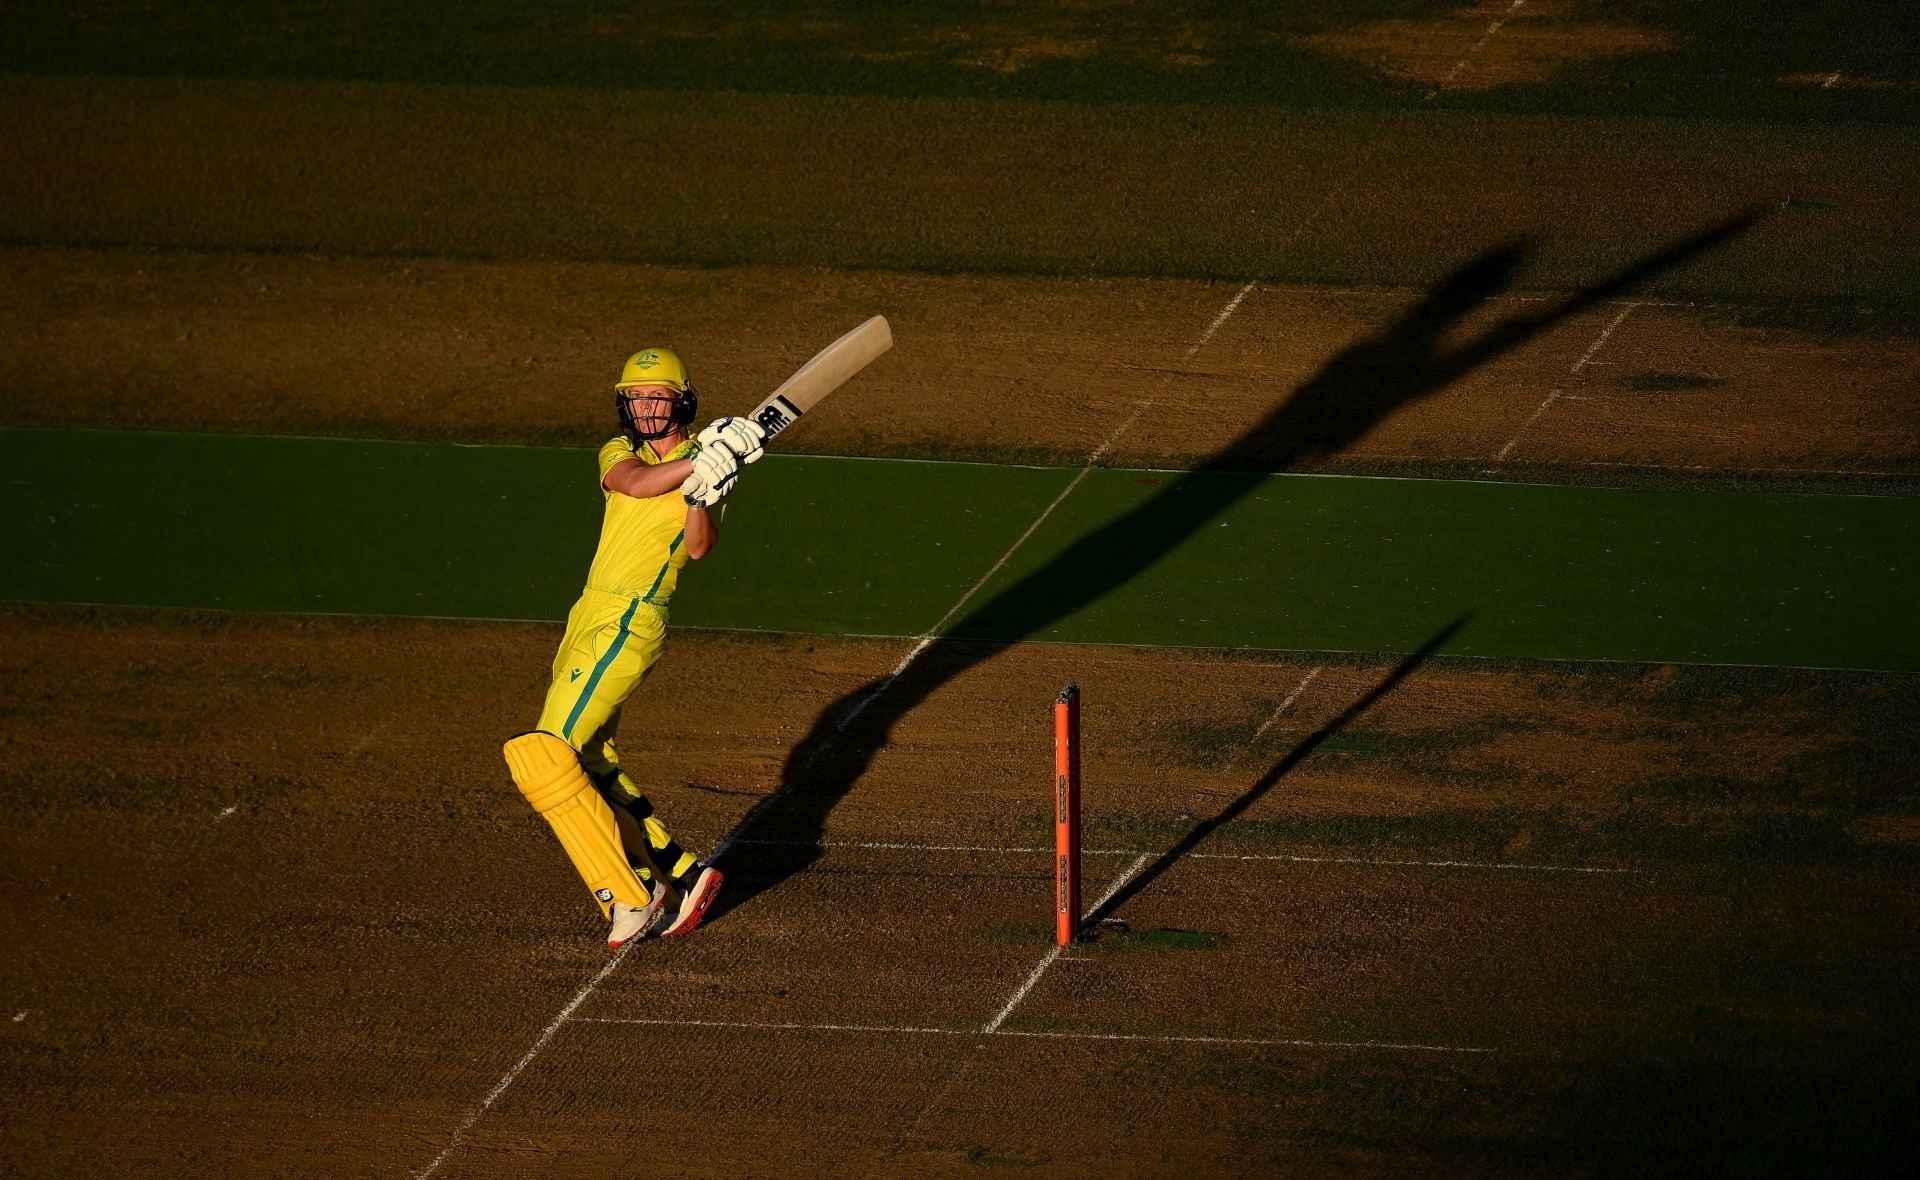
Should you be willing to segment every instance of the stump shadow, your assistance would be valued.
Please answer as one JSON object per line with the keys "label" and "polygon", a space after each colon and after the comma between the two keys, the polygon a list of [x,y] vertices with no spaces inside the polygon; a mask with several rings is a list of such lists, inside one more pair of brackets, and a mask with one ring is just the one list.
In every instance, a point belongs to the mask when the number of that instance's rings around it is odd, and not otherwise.
{"label": "stump shadow", "polygon": [[1313,754],[1321,745],[1351,724],[1382,699],[1463,629],[1470,619],[1470,614],[1458,617],[1440,629],[1416,650],[1401,661],[1388,675],[1348,707],[1285,754],[1244,793],[1213,817],[1196,825],[1186,836],[1084,917],[1084,925],[1090,929],[1114,914],[1221,827],[1239,817],[1287,774]]}

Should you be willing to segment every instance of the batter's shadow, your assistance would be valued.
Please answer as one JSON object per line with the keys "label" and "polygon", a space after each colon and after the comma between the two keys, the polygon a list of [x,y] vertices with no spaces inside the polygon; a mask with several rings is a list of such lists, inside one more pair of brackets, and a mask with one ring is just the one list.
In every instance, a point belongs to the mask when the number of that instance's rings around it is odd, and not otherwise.
{"label": "batter's shadow", "polygon": [[[1314,464],[1349,446],[1390,415],[1433,394],[1580,311],[1630,292],[1640,283],[1747,231],[1763,214],[1751,209],[1649,255],[1608,278],[1544,308],[1509,316],[1461,343],[1451,343],[1465,317],[1508,288],[1533,247],[1522,240],[1486,251],[1459,267],[1385,330],[1344,350],[1252,428],[1193,471],[1171,479],[1140,505],[1070,544],[1058,556],[967,612],[896,676],[876,677],[829,705],[785,761],[778,788],[743,816],[715,859],[729,879],[709,918],[713,922],[807,869],[819,859],[828,818],[889,743],[895,725],[945,685],[1015,642],[1029,638],[1125,584],[1261,485],[1259,478],[1222,479],[1220,474],[1283,471]],[[1369,705],[1457,632],[1462,619],[1444,629],[1363,701]],[[1290,768],[1286,760],[1268,779]]]}

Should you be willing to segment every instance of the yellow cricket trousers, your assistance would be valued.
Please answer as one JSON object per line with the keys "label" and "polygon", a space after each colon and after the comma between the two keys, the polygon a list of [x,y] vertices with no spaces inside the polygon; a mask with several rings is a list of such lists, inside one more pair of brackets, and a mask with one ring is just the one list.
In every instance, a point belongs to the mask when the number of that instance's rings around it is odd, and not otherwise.
{"label": "yellow cricket trousers", "polygon": [[666,635],[666,613],[642,598],[616,595],[586,589],[569,613],[567,630],[552,666],[552,677],[537,728],[558,735],[579,753],[582,765],[613,809],[630,862],[645,880],[655,864],[679,885],[698,861],[678,845],[652,812],[651,804],[620,767],[614,740],[622,706],[641,685],[664,651]]}

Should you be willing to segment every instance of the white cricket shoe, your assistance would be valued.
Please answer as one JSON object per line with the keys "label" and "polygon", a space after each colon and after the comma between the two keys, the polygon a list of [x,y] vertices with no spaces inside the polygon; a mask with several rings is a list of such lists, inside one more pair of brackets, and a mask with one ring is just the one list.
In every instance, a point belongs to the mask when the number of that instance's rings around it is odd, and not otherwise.
{"label": "white cricket shoe", "polygon": [[618,902],[611,903],[612,916],[607,945],[616,949],[636,938],[644,936],[660,917],[668,890],[650,887],[650,899],[645,907],[634,907]]}
{"label": "white cricket shoe", "polygon": [[681,894],[677,910],[659,936],[665,937],[688,933],[698,927],[721,887],[724,875],[710,866],[701,864],[696,867],[693,885]]}

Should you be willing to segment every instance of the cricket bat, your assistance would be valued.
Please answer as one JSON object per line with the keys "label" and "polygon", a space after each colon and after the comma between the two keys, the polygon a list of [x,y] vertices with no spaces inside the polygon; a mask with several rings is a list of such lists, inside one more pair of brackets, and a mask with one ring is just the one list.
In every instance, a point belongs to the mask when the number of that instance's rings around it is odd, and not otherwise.
{"label": "cricket bat", "polygon": [[818,353],[784,382],[750,414],[751,419],[762,427],[768,442],[893,345],[890,327],[884,316],[876,315],[847,333]]}

